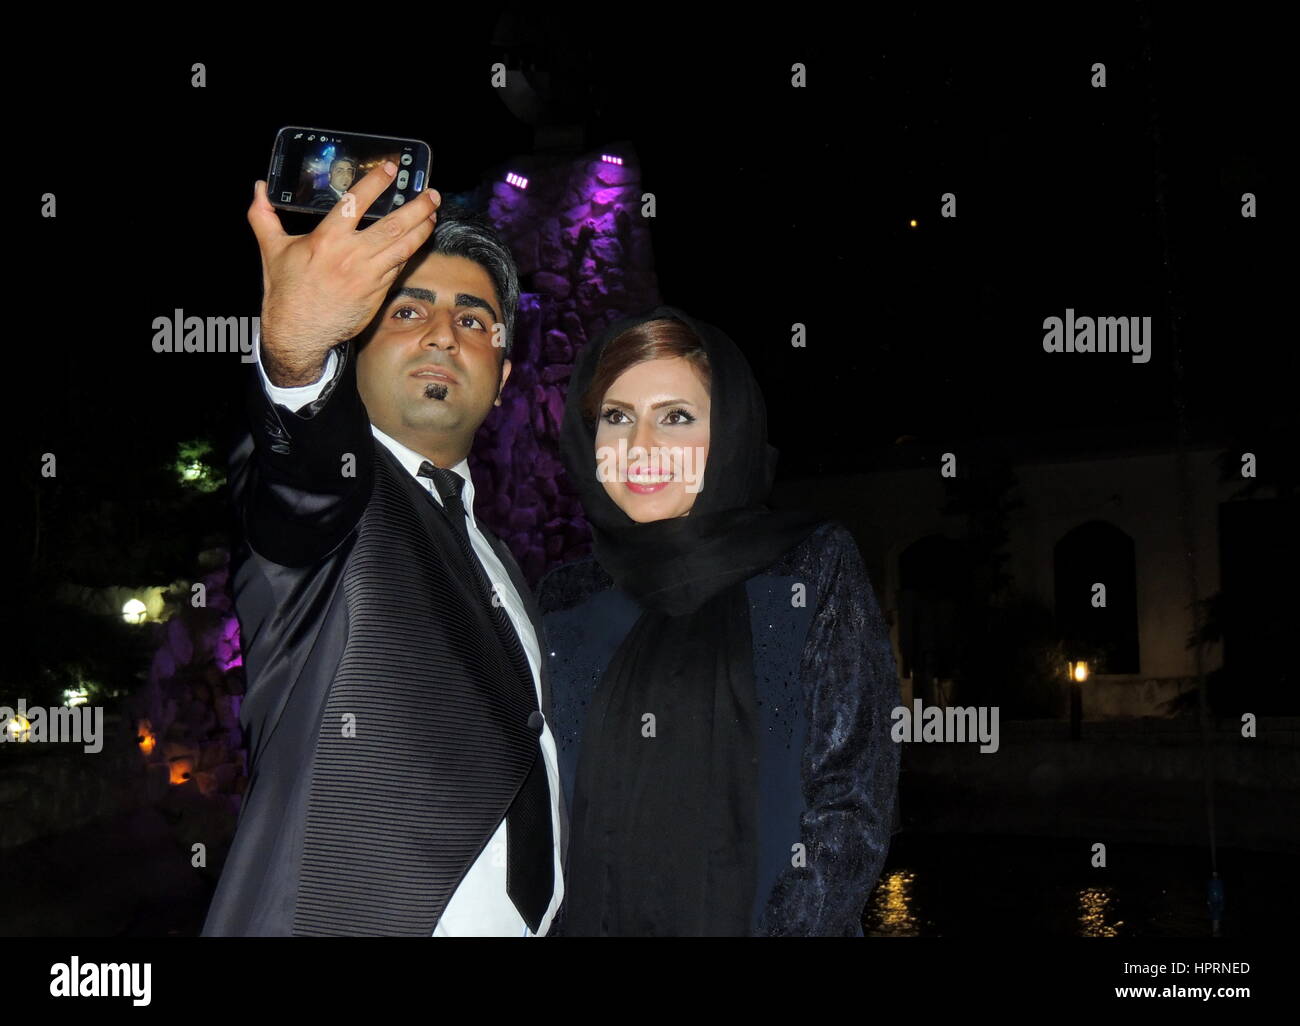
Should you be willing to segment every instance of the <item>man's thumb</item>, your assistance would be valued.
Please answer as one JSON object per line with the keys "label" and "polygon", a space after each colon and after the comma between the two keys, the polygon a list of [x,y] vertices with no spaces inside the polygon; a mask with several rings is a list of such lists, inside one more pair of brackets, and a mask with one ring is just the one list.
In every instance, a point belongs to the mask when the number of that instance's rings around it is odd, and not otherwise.
{"label": "man's thumb", "polygon": [[257,180],[254,187],[254,199],[248,210],[248,221],[259,241],[263,243],[285,236],[283,228],[274,207],[269,202],[266,192],[266,181]]}

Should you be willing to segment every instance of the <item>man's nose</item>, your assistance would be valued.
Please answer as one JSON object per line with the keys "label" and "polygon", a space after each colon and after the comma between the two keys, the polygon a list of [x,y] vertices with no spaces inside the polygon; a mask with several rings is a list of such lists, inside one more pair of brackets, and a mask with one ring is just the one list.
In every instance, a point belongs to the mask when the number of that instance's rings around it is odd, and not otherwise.
{"label": "man's nose", "polygon": [[453,351],[458,347],[458,339],[453,329],[450,316],[435,313],[431,316],[429,325],[420,343],[429,347]]}

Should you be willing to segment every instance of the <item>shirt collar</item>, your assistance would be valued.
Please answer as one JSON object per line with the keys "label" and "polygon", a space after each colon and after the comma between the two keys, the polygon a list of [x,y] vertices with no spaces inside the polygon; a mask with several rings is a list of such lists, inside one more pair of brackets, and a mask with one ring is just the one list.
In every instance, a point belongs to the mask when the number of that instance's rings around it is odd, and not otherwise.
{"label": "shirt collar", "polygon": [[[386,447],[408,472],[427,488],[440,505],[442,499],[430,478],[418,477],[418,471],[427,458],[392,438],[372,424],[372,433]],[[474,498],[474,486],[466,457],[449,469],[463,478],[465,482],[461,497],[470,521],[476,525],[473,512]]]}

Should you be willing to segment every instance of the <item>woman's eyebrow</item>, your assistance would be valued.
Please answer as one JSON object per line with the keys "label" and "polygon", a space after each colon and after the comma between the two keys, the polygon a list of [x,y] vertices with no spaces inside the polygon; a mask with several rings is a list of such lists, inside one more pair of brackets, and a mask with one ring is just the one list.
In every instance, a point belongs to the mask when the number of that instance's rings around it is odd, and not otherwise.
{"label": "woman's eyebrow", "polygon": [[[678,398],[662,400],[651,405],[650,409],[656,409],[670,405],[687,405],[694,406],[695,404],[689,400]],[[627,409],[634,409],[634,405],[617,399],[605,399],[604,405],[611,406],[615,406]]]}

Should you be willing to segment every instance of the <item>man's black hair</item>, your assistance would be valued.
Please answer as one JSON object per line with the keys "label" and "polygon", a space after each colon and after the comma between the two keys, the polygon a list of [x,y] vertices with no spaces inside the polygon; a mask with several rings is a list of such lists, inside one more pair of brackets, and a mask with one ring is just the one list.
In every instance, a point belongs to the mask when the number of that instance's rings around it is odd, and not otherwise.
{"label": "man's black hair", "polygon": [[[502,241],[486,216],[462,207],[440,207],[434,233],[408,260],[407,267],[411,267],[430,254],[458,256],[474,261],[484,268],[491,280],[502,308],[498,313],[504,326],[504,358],[510,357],[515,335],[515,324],[520,291],[516,264],[510,251]],[[395,288],[401,284],[400,276]]]}

